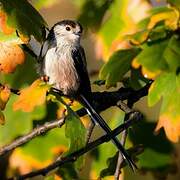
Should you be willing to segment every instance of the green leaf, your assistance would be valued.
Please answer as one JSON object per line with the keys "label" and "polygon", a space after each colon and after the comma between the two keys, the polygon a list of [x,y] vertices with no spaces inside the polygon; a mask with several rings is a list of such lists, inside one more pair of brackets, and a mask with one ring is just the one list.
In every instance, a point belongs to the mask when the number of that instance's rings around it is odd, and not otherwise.
{"label": "green leaf", "polygon": [[64,180],[66,180],[79,179],[78,175],[75,169],[74,164],[70,163],[68,164],[62,165],[64,166],[59,168],[57,173],[55,174],[60,175],[60,177]]}
{"label": "green leaf", "polygon": [[155,123],[147,122],[144,120],[133,126],[133,130],[130,130],[129,135],[130,139],[133,143],[134,144],[142,144],[144,148],[144,152],[140,155],[138,157],[138,161],[137,165],[140,170],[150,171],[153,173],[159,173],[168,175],[170,169],[176,165],[175,161],[176,160],[172,158],[173,152],[174,154],[174,149],[171,143],[166,139],[165,134],[162,130],[158,135],[154,135],[154,129],[156,125]]}
{"label": "green leaf", "polygon": [[136,32],[136,33],[131,35],[127,35],[127,37],[133,45],[138,45],[142,44],[147,41],[149,34],[149,30],[141,30],[143,31]]}
{"label": "green leaf", "polygon": [[[68,115],[66,119],[66,125],[65,134],[66,136],[70,141],[69,149],[67,153],[65,154],[69,154],[76,151],[85,146],[86,142],[86,130],[84,126],[78,116],[68,107],[67,106],[68,114]],[[83,161],[83,157],[81,157],[75,162],[76,166],[78,169],[82,167]]]}
{"label": "green leaf", "polygon": [[100,72],[100,79],[106,80],[106,84],[108,87],[113,86],[115,86],[117,82],[121,81],[124,75],[129,71],[131,66],[131,62],[136,55],[140,52],[140,49],[134,48],[130,49],[120,50],[116,52],[111,56],[109,60],[102,68]]}
{"label": "green leaf", "polygon": [[179,111],[180,103],[180,90],[179,92],[180,86],[180,75],[176,75],[175,73],[162,73],[152,85],[150,89],[148,97],[148,101],[149,105],[153,105],[158,102],[161,97],[162,97],[162,102],[159,120],[156,130],[158,130],[162,127],[164,127],[167,136],[171,141],[176,142],[177,142],[180,136],[180,109]]}
{"label": "green leaf", "polygon": [[178,7],[176,8],[180,9],[180,1],[178,0],[167,0],[167,2],[171,4],[173,6]]}
{"label": "green leaf", "polygon": [[109,17],[102,26],[99,32],[100,36],[103,38],[104,42],[107,47],[107,50],[111,45],[111,44],[123,29],[125,27],[126,23],[126,22],[122,17],[122,13],[123,13],[125,8],[127,4],[127,1],[123,0],[119,1],[120,0],[114,0],[112,5],[110,6],[109,11],[110,16]]}
{"label": "green leaf", "polygon": [[110,6],[113,2],[114,1],[94,0],[86,0],[83,4],[81,8],[81,13],[78,19],[82,24],[82,25],[86,27],[90,27],[94,29],[99,27],[101,24],[102,18],[103,20],[104,15]]}
{"label": "green leaf", "polygon": [[148,96],[148,105],[151,106],[155,105],[161,98],[163,96],[167,96],[171,95],[174,90],[174,79],[176,79],[175,74],[171,73],[164,73],[160,75],[153,83],[150,88]]}
{"label": "green leaf", "polygon": [[11,27],[12,27],[18,30],[22,35],[30,37],[32,34],[38,41],[42,41],[44,37],[43,31],[43,27],[47,25],[43,18],[42,17],[33,7],[27,0],[0,0],[1,4],[1,8],[7,15],[7,24]]}
{"label": "green leaf", "polygon": [[[61,153],[67,149],[65,148],[69,145],[68,144],[67,140],[64,134],[65,130],[65,129],[63,126],[61,129],[57,128],[50,131],[44,135],[42,136],[40,136],[32,140],[27,144],[23,145],[25,146],[20,147],[21,152],[26,156],[30,156],[33,159],[43,164],[45,162],[50,162],[58,155],[54,152],[56,148],[60,149]],[[34,162],[29,162],[32,163]],[[37,150],[38,149],[40,150]]]}
{"label": "green leaf", "polygon": [[[115,171],[116,171],[116,167],[118,158],[119,151],[117,151],[115,155],[107,159],[107,167],[101,171],[100,176],[100,177],[104,178],[103,177],[114,175]],[[140,146],[136,146],[132,148],[129,148],[127,151],[127,152],[133,160],[134,159],[135,159],[136,156],[142,153],[143,150],[142,145],[138,145]],[[123,161],[121,165],[121,169],[122,168],[128,164],[124,161]]]}
{"label": "green leaf", "polygon": [[153,7],[153,8],[149,10],[150,15],[155,15],[160,13],[172,11],[171,9],[166,6],[156,6],[158,7]]}
{"label": "green leaf", "polygon": [[116,152],[115,155],[107,159],[107,165],[108,167],[107,168],[102,170],[100,174],[101,179],[102,178],[106,176],[109,176],[114,174],[116,169],[116,165],[118,157],[119,152]]}
{"label": "green leaf", "polygon": [[19,111],[15,112],[12,109],[12,105],[15,99],[15,95],[12,95],[7,105],[5,111],[4,109],[4,113],[6,117],[6,122],[4,126],[0,126],[0,144],[1,146],[6,144],[13,140],[15,138],[19,136],[29,132],[32,128],[32,123],[31,114],[24,113]]}
{"label": "green leaf", "polygon": [[154,30],[153,28],[149,34],[149,39],[152,41],[156,41],[162,39],[163,39],[167,36],[168,32],[169,31],[167,31],[165,26],[158,26],[154,28]]}
{"label": "green leaf", "polygon": [[140,69],[131,69],[130,82],[129,81],[130,86],[128,86],[136,90],[137,90],[145,86],[147,82],[148,84],[149,80],[144,77],[141,72]]}
{"label": "green leaf", "polygon": [[168,62],[169,67],[172,71],[176,71],[180,66],[180,41],[179,36],[175,35],[173,35],[170,40],[166,49],[164,53],[164,59],[165,57],[167,64]]}
{"label": "green leaf", "polygon": [[19,42],[21,42],[20,38],[17,36],[16,32],[13,32],[13,33],[9,35],[10,34],[7,35],[3,33],[0,31],[0,42],[13,43],[17,44],[15,43],[19,44]]}
{"label": "green leaf", "polygon": [[0,145],[4,145],[8,143],[18,136],[23,135],[27,133],[33,128],[33,123],[32,125],[33,120],[39,120],[45,117],[46,113],[46,109],[45,105],[41,106],[40,106],[30,113],[25,113],[21,111],[16,111],[16,112],[12,110],[12,106],[16,98],[16,95],[11,95],[11,98],[10,98],[5,110],[4,109],[5,118],[6,116],[6,121],[5,125],[1,126],[0,127]]}
{"label": "green leaf", "polygon": [[147,44],[143,46],[143,50],[138,54],[134,60],[135,63],[142,65],[144,69],[143,74],[148,74],[146,75],[150,78],[153,78],[159,74],[159,73],[163,71],[167,71],[168,69],[168,65],[164,57],[164,53],[167,47],[169,41],[167,40],[163,40],[165,41],[161,41],[154,43],[151,44],[147,43]]}

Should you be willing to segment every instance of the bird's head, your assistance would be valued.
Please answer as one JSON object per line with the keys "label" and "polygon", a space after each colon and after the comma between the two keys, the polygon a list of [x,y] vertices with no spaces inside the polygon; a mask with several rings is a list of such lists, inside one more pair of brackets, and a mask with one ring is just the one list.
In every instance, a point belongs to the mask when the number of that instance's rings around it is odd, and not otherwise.
{"label": "bird's head", "polygon": [[53,32],[54,37],[57,42],[58,44],[58,42],[63,43],[63,42],[66,43],[66,42],[68,43],[72,43],[72,44],[80,41],[80,40],[82,33],[83,30],[81,25],[78,22],[70,20],[65,20],[61,21],[57,23],[53,26],[51,31]]}

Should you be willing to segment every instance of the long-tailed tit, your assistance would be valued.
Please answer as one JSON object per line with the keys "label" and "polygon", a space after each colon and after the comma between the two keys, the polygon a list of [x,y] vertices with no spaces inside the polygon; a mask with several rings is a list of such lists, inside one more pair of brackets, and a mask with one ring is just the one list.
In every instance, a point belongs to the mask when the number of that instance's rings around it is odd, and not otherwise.
{"label": "long-tailed tit", "polygon": [[[47,39],[44,44],[41,51],[40,58],[41,60],[40,67],[42,75],[46,75],[49,79],[49,83],[54,85],[55,88],[63,92],[63,94],[79,101],[86,109],[92,120],[97,124],[108,134],[112,131],[111,130],[102,117],[97,113],[92,104],[91,89],[90,82],[87,70],[86,64],[86,60],[84,50],[80,44],[80,40],[82,32],[82,26],[77,22],[69,20],[64,20],[57,23],[53,26],[48,35]],[[113,142],[126,160],[130,166],[134,170],[136,166],[119,141],[116,136],[111,138]]]}

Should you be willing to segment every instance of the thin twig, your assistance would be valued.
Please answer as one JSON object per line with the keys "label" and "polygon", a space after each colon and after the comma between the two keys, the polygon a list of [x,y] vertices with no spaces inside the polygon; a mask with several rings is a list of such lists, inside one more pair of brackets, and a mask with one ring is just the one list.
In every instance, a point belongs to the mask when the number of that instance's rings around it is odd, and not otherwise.
{"label": "thin twig", "polygon": [[34,129],[33,130],[33,131],[17,139],[11,143],[0,148],[0,155],[3,155],[8,152],[23,144],[24,144],[29,141],[36,137],[37,136],[41,135],[46,132],[57,127],[61,127],[65,122],[65,118],[64,117],[62,118],[61,119],[50,122],[45,123],[45,124]]}
{"label": "thin twig", "polygon": [[[94,92],[93,94],[93,98],[95,103],[94,106],[98,111],[99,112],[104,110],[112,106],[115,106],[119,100],[125,100],[130,98],[130,97],[135,99],[135,96],[137,101],[142,97],[146,95],[147,95],[149,86],[149,84],[137,91],[131,90],[133,89],[122,88],[117,91],[111,92]],[[46,127],[46,123],[45,125],[40,126],[29,133],[17,139],[9,144],[5,146],[0,148],[0,155],[2,155],[25,143],[34,138],[42,134],[43,132],[43,130],[40,131],[41,127]],[[46,133],[49,130],[59,126],[58,123],[60,123],[60,120],[56,121],[53,121],[48,123],[48,126],[53,128],[45,129],[47,130]],[[82,108],[79,110],[75,112],[80,116],[83,116],[87,114],[86,110],[83,108]],[[127,113],[128,113],[128,107],[122,106],[121,109]],[[17,90],[13,90],[18,92],[20,92]],[[106,103],[103,102],[106,101]]]}
{"label": "thin twig", "polygon": [[[14,94],[19,95],[20,93],[20,91],[15,89],[9,88],[10,92]],[[4,88],[6,86],[0,83],[0,87]]]}
{"label": "thin twig", "polygon": [[[119,180],[120,175],[121,171],[120,170],[124,161],[124,159],[121,153],[119,151],[118,158],[116,166],[116,169],[114,174],[114,178],[115,180]],[[117,106],[126,113],[125,117],[124,118],[124,123],[128,120],[129,116],[129,114],[130,116],[132,112],[133,114],[133,110],[129,107],[124,102],[120,101],[118,101]],[[128,134],[128,129],[125,129],[122,133],[120,143],[121,141],[122,146],[125,146],[126,139]]]}
{"label": "thin twig", "polygon": [[[46,167],[33,172],[28,173],[18,177],[16,179],[22,180],[28,178],[34,177],[39,175],[43,175],[44,176],[52,170],[65,164],[71,162],[75,161],[77,158],[88,152],[101,144],[102,144],[111,140],[112,137],[116,136],[125,129],[126,129],[134,123],[138,121],[142,116],[139,112],[135,112],[132,117],[131,115],[128,121],[127,121],[123,124],[114,129],[110,134],[102,136],[96,140],[90,143],[86,146],[85,147],[78,150],[73,153],[69,154],[68,156],[59,158],[53,163]],[[13,179],[12,177],[11,179]]]}
{"label": "thin twig", "polygon": [[91,120],[88,130],[86,139],[86,143],[87,145],[90,141],[91,136],[95,126],[95,123],[92,121]]}
{"label": "thin twig", "polygon": [[[120,169],[122,164],[124,160],[123,156],[122,155],[120,151],[118,154],[118,158],[116,166],[115,175],[114,173],[114,178],[115,180],[119,180],[120,173],[121,173]],[[127,130],[124,130],[122,133],[120,143],[121,141],[122,146],[126,146],[125,145],[127,134]]]}

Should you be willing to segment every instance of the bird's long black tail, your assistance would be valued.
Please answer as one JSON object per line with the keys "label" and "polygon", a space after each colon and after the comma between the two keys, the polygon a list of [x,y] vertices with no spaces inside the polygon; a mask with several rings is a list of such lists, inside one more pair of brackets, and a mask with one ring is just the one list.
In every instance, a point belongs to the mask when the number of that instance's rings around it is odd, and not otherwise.
{"label": "bird's long black tail", "polygon": [[[84,105],[88,113],[94,122],[98,124],[107,134],[111,133],[111,129],[110,128],[104,120],[95,110],[89,101],[82,95],[81,94],[80,99],[81,103]],[[127,162],[134,172],[136,168],[137,170],[137,168],[136,164],[132,161],[131,157],[128,155],[126,151],[122,145],[119,141],[117,137],[112,137],[112,141],[116,146],[121,153],[123,157]]]}

